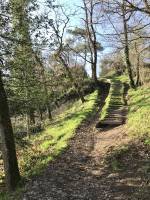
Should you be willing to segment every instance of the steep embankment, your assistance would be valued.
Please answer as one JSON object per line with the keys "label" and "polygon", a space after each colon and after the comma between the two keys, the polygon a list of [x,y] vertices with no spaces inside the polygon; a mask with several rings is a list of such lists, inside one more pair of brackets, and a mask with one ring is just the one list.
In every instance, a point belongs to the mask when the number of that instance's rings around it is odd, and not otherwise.
{"label": "steep embankment", "polygon": [[137,90],[130,89],[129,92],[129,98],[128,96],[129,102],[129,109],[127,125],[129,134],[136,137],[142,137],[147,135],[147,143],[148,143],[148,139],[150,144],[150,135],[150,87],[144,86],[142,87],[135,89]]}

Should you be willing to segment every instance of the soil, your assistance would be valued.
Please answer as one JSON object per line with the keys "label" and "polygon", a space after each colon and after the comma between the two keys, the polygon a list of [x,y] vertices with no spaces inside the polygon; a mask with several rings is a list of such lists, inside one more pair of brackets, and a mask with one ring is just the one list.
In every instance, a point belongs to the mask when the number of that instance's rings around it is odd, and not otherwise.
{"label": "soil", "polygon": [[[25,191],[22,197],[23,200],[150,200],[150,188],[148,172],[145,172],[141,166],[147,166],[149,161],[149,154],[142,145],[142,142],[135,145],[129,138],[125,130],[125,125],[122,125],[114,127],[106,127],[101,130],[95,128],[99,118],[99,112],[82,124],[80,128],[76,132],[75,137],[70,140],[69,147],[59,156],[52,162],[49,165],[40,175],[27,182],[25,187]],[[118,148],[128,145],[128,150],[119,157],[115,152]],[[115,162],[114,158],[123,165],[123,168],[114,169]],[[106,94],[105,93],[101,99],[100,111],[103,105]],[[139,158],[143,163],[139,162]],[[142,154],[141,153],[141,149],[143,149]],[[144,165],[146,161],[147,165]]]}

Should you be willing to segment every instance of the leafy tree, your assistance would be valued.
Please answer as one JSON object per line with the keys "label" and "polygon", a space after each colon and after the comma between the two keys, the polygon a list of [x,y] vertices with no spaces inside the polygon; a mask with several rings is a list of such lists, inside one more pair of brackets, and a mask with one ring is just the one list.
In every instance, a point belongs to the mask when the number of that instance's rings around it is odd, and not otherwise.
{"label": "leafy tree", "polygon": [[0,17],[0,25],[1,23],[0,30],[1,28],[0,43],[1,47],[0,52],[0,131],[2,146],[2,152],[4,163],[5,177],[6,181],[6,185],[9,191],[14,190],[20,180],[20,177],[17,160],[15,144],[13,134],[12,126],[10,118],[7,97],[4,86],[4,82],[3,78],[7,71],[7,57],[11,52],[9,48],[13,39],[14,42],[14,38],[10,37],[10,34],[6,34],[10,31],[9,20],[10,15],[9,11],[9,6],[8,2],[1,1],[0,8],[1,12]]}

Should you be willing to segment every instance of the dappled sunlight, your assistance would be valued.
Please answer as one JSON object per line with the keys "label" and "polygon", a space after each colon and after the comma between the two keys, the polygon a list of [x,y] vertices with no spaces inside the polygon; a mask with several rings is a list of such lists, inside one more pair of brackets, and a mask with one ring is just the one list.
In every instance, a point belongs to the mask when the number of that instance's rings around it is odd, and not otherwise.
{"label": "dappled sunlight", "polygon": [[140,88],[137,90],[130,90],[129,93],[129,112],[128,116],[127,125],[128,131],[131,136],[140,137],[144,136],[145,134],[149,134],[150,132],[150,128],[149,124],[150,120],[150,88],[142,87],[144,88]]}
{"label": "dappled sunlight", "polygon": [[86,99],[89,100],[83,104],[85,105],[82,105],[80,101],[73,103],[71,108],[67,110],[62,114],[54,119],[51,125],[50,125],[42,132],[36,135],[30,137],[30,145],[25,149],[19,150],[18,154],[20,170],[22,175],[26,177],[37,174],[47,165],[50,160],[51,160],[57,155],[65,148],[66,148],[68,144],[68,140],[74,135],[76,129],[81,123],[81,122],[87,118],[90,113],[91,115],[95,105],[98,93],[97,91],[87,96]]}

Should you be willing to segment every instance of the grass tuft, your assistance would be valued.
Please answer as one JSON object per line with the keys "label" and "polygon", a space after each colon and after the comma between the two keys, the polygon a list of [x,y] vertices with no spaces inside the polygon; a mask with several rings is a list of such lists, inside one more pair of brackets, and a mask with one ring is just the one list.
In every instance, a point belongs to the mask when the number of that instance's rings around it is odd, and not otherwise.
{"label": "grass tuft", "polygon": [[[23,178],[28,178],[32,176],[32,175],[36,175],[40,173],[43,168],[48,165],[48,163],[52,160],[59,154],[68,146],[68,142],[70,138],[74,136],[75,131],[84,120],[95,112],[96,107],[96,103],[98,95],[98,91],[95,91],[95,92],[85,97],[86,101],[83,105],[80,100],[79,100],[74,103],[73,103],[72,107],[68,109],[54,119],[51,124],[46,129],[46,130],[36,135],[32,136],[31,137],[27,143],[26,147],[21,149],[18,145],[17,152],[18,159],[20,171]],[[0,199],[10,199],[5,195],[0,194]]]}

